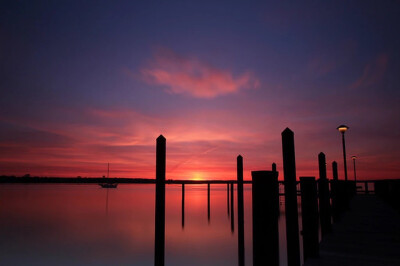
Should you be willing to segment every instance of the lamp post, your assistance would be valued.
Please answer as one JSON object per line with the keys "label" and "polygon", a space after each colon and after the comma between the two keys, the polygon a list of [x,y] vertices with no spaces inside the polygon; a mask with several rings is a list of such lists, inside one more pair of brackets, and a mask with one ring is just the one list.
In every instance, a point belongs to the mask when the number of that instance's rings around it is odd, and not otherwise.
{"label": "lamp post", "polygon": [[357,157],[355,156],[353,156],[351,157],[353,161],[354,175],[354,180],[356,183],[356,161]]}
{"label": "lamp post", "polygon": [[337,127],[337,128],[342,135],[342,141],[343,151],[344,165],[345,181],[347,181],[347,170],[346,155],[345,142],[345,138],[344,136],[345,132],[350,128],[345,125],[341,125]]}

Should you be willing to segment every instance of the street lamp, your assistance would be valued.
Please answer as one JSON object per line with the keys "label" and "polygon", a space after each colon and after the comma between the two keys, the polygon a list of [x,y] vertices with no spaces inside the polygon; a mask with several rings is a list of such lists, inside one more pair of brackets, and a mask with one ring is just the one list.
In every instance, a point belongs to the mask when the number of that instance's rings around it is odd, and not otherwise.
{"label": "street lamp", "polygon": [[337,127],[337,128],[342,135],[342,143],[343,149],[344,165],[345,181],[347,181],[347,166],[346,159],[345,142],[345,138],[344,136],[345,132],[350,128],[345,125],[341,125]]}
{"label": "street lamp", "polygon": [[356,161],[357,157],[355,156],[353,156],[351,157],[353,161],[354,175],[354,180],[356,183]]}

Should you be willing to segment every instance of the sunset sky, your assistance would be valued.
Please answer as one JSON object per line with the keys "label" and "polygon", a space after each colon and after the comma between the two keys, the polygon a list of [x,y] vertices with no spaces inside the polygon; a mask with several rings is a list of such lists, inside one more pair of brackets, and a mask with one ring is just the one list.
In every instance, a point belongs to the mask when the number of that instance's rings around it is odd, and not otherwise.
{"label": "sunset sky", "polygon": [[275,161],[282,177],[281,133],[287,126],[295,132],[297,176],[318,176],[318,152],[325,152],[328,165],[328,178],[332,178],[331,161],[336,160],[339,166],[339,179],[344,177],[341,137],[336,127],[344,123],[351,128],[346,133],[349,179],[353,180],[353,166],[350,156],[357,155],[357,179],[400,178],[400,1],[354,1],[178,1],[4,1],[0,6],[0,175],[77,176],[99,177],[106,174],[108,161],[110,165],[110,176],[148,178],[155,178],[155,139],[162,133],[167,139],[167,179],[236,179],[236,155],[244,156],[244,178],[250,179],[252,170],[268,170]]}

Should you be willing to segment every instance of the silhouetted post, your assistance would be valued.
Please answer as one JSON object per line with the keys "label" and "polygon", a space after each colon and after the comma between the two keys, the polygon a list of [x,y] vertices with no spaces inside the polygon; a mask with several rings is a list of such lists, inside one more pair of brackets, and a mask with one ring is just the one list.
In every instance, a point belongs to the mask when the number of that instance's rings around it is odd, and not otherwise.
{"label": "silhouetted post", "polygon": [[184,201],[185,203],[185,185],[186,184],[182,183],[182,228],[184,228],[185,216],[185,209],[184,205],[185,207]]}
{"label": "silhouetted post", "polygon": [[[272,172],[276,172],[278,176],[278,173],[276,169],[278,169],[276,167],[276,163],[272,163]],[[278,218],[280,216],[280,212],[278,207],[278,214],[277,212]],[[279,192],[279,181],[278,183],[278,194]],[[279,193],[278,195],[278,202],[279,200]]]}
{"label": "silhouetted post", "polygon": [[321,152],[318,156],[319,168],[319,175],[320,177],[318,181],[319,203],[320,213],[321,233],[323,237],[327,233],[332,231],[331,223],[330,207],[329,188],[329,184],[327,179],[326,170],[326,163],[325,154]]}
{"label": "silhouetted post", "polygon": [[319,178],[322,179],[327,180],[326,167],[326,158],[324,153],[322,152],[320,152],[318,156],[319,170]]}
{"label": "silhouetted post", "polygon": [[156,141],[156,195],[155,218],[155,265],[158,266],[164,265],[164,261],[165,233],[165,180],[166,158],[166,139],[161,134]]}
{"label": "silhouetted post", "polygon": [[279,243],[278,222],[279,198],[278,177],[278,173],[273,171],[252,171],[252,194],[253,230],[253,265],[268,265],[275,266],[279,265]]}
{"label": "silhouetted post", "polygon": [[238,252],[239,266],[243,266],[245,264],[244,249],[244,209],[243,188],[243,158],[240,154],[237,158],[237,194],[238,199],[237,203],[238,209]]}
{"label": "silhouetted post", "polygon": [[284,176],[285,198],[286,226],[287,242],[287,246],[288,266],[300,266],[300,257],[299,234],[298,218],[297,199],[296,176],[295,156],[294,137],[294,133],[287,127],[282,133],[283,164]]}
{"label": "silhouetted post", "polygon": [[[338,177],[337,163],[335,160],[332,164],[333,177],[333,181],[331,183],[332,194],[333,216],[334,222],[338,221],[342,212],[348,209],[349,203],[349,195],[347,185],[346,183],[347,179],[343,180],[339,180]],[[342,138],[344,138],[344,132],[342,132]],[[344,152],[343,150],[345,159],[345,149]]]}
{"label": "silhouetted post", "polygon": [[332,164],[333,180],[338,180],[338,173],[337,162],[335,161],[333,161]]}
{"label": "silhouetted post", "polygon": [[229,218],[229,211],[230,207],[229,200],[229,183],[227,183],[227,213]]}
{"label": "silhouetted post", "polygon": [[233,234],[234,230],[234,195],[233,190],[234,192],[234,187],[233,187],[234,185],[232,181],[231,186],[231,194],[230,192],[231,196],[231,231]]}
{"label": "silhouetted post", "polygon": [[333,221],[336,222],[339,220],[339,214],[338,187],[338,175],[337,162],[333,160],[332,164],[333,180],[331,180],[331,188],[332,208],[332,213]]}
{"label": "silhouetted post", "polygon": [[353,162],[353,168],[354,176],[354,180],[355,184],[357,182],[356,173],[356,161],[357,157],[355,156],[350,157],[352,158]]}
{"label": "silhouetted post", "polygon": [[210,224],[210,183],[207,183],[207,198],[208,214],[208,221]]}
{"label": "silhouetted post", "polygon": [[318,211],[317,192],[317,188],[315,180],[315,177],[300,177],[301,200],[302,216],[302,224],[303,246],[304,262],[309,258],[315,258],[319,256],[319,249],[318,226]]}

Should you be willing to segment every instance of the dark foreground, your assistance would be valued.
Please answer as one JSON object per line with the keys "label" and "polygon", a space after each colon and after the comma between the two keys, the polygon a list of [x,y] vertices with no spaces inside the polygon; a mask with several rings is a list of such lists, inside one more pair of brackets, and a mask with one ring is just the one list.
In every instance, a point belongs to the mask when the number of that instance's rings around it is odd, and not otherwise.
{"label": "dark foreground", "polygon": [[373,195],[358,195],[352,201],[351,206],[351,210],[345,213],[340,221],[334,224],[332,233],[323,238],[320,247],[320,259],[308,259],[304,266],[325,265],[390,265],[400,265],[400,214],[379,198]]}

